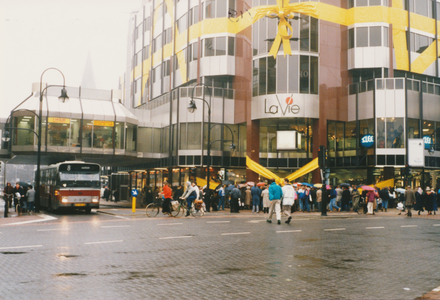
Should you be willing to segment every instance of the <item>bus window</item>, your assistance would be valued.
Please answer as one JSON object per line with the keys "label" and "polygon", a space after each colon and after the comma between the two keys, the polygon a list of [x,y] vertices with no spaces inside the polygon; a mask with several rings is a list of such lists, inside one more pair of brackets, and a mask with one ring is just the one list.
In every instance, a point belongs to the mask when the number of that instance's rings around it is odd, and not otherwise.
{"label": "bus window", "polygon": [[95,173],[75,173],[71,172],[67,173],[61,172],[59,173],[60,179],[60,185],[64,187],[92,187],[96,188],[96,187],[100,188],[100,178],[99,174]]}

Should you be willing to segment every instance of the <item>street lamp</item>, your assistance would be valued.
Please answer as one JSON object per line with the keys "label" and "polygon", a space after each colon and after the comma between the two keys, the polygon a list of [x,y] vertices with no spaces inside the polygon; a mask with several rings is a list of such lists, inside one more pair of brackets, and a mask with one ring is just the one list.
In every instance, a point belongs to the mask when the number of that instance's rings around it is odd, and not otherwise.
{"label": "street lamp", "polygon": [[[198,99],[203,101],[208,107],[208,135],[207,140],[208,138],[207,147],[207,179],[208,197],[210,197],[210,152],[212,143],[213,143],[219,140],[216,140],[211,142],[210,140],[211,124],[211,109],[210,105],[204,98],[204,92],[203,94],[203,98],[200,98],[194,97],[194,90],[195,90],[197,86],[202,86],[208,90],[209,91],[210,101],[211,103],[211,96],[212,96],[211,92],[210,87],[202,83],[197,83],[193,88],[191,94],[191,99],[187,108],[190,113],[194,113],[196,111],[197,107],[195,103],[194,99]],[[229,129],[231,132],[232,138],[232,142],[230,148],[231,150],[235,150],[236,147],[234,143],[233,134],[231,129],[226,125]],[[202,156],[203,154],[203,146],[202,148]],[[203,161],[202,159],[202,163],[203,165]],[[213,127],[216,126],[215,124]]]}
{"label": "street lamp", "polygon": [[42,111],[43,95],[47,88],[52,87],[61,87],[60,85],[49,85],[42,89],[42,82],[43,76],[47,70],[56,70],[62,75],[63,79],[63,83],[61,93],[58,99],[63,103],[67,102],[69,99],[65,86],[65,78],[63,73],[59,69],[53,68],[48,68],[41,74],[40,81],[39,105],[39,113],[38,142],[37,163],[36,182],[35,187],[36,185],[35,211],[39,213],[40,203],[40,176],[41,154],[41,142],[42,120]]}

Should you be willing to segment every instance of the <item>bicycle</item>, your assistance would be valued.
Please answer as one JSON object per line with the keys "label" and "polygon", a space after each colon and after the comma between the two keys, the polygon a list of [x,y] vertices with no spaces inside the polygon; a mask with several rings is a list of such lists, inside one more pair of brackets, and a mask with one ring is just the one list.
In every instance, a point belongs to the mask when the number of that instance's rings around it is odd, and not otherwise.
{"label": "bicycle", "polygon": [[158,215],[160,210],[162,209],[162,203],[163,203],[162,199],[158,198],[151,203],[146,206],[146,215],[149,217],[154,217]]}
{"label": "bicycle", "polygon": [[[174,217],[178,217],[183,215],[188,208],[187,209],[187,204],[186,200],[182,199],[180,199],[178,200],[172,200],[171,203],[170,207],[171,215]],[[176,206],[176,201],[179,203]],[[173,204],[174,201],[174,206]]]}
{"label": "bicycle", "polygon": [[199,200],[195,199],[191,209],[190,212],[193,217],[200,217],[204,215],[203,201],[201,200]]}

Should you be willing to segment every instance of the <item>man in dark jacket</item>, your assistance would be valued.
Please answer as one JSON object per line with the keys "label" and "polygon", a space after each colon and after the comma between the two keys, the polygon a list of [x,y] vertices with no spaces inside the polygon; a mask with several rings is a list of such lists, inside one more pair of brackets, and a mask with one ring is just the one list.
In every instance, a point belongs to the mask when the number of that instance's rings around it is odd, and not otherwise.
{"label": "man in dark jacket", "polygon": [[[18,184],[20,183],[16,183],[16,185],[13,190],[14,196],[14,206],[16,210],[17,208],[17,204],[19,204],[19,200],[20,198],[21,199],[25,196],[25,192],[23,188]],[[18,196],[17,194],[18,192],[21,197],[19,198]],[[23,204],[21,203],[20,203],[21,206]],[[22,199],[21,201],[23,201]]]}
{"label": "man in dark jacket", "polygon": [[405,204],[407,211],[407,216],[410,217],[412,216],[411,209],[411,208],[414,204],[416,201],[415,191],[410,188],[412,187],[408,186],[407,189],[404,194]]}
{"label": "man in dark jacket", "polygon": [[389,196],[389,192],[387,187],[384,188],[379,191],[379,195],[382,200],[382,212],[385,208],[385,212],[387,212],[388,202],[390,198]]}
{"label": "man in dark jacket", "polygon": [[107,203],[109,201],[110,193],[110,191],[106,185],[104,188],[103,198],[106,200]]}
{"label": "man in dark jacket", "polygon": [[[230,197],[232,190],[236,187],[232,184],[229,184],[229,186],[225,187],[225,202],[226,204],[230,203]],[[237,205],[238,207],[238,204]]]}
{"label": "man in dark jacket", "polygon": [[349,189],[346,185],[345,187],[343,187],[342,197],[341,198],[341,202],[342,210],[349,212],[349,204],[351,196]]}
{"label": "man in dark jacket", "polygon": [[[239,199],[241,196],[241,191],[239,190],[237,186],[233,186],[232,184],[233,188],[231,192],[230,191],[231,201],[231,208],[230,212],[233,213],[239,213]],[[231,185],[228,187],[229,188]]]}

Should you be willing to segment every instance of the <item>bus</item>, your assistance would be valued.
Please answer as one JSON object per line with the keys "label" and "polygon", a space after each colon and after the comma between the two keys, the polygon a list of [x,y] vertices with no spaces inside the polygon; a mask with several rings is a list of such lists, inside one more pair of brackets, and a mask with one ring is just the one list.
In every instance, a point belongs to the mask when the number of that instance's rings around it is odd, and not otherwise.
{"label": "bus", "polygon": [[100,189],[100,165],[93,163],[87,163],[80,161],[67,161],[44,167],[41,167],[40,188],[40,206],[46,208],[50,211],[62,208],[79,209],[85,210],[86,213],[90,213],[92,208],[99,209]]}

